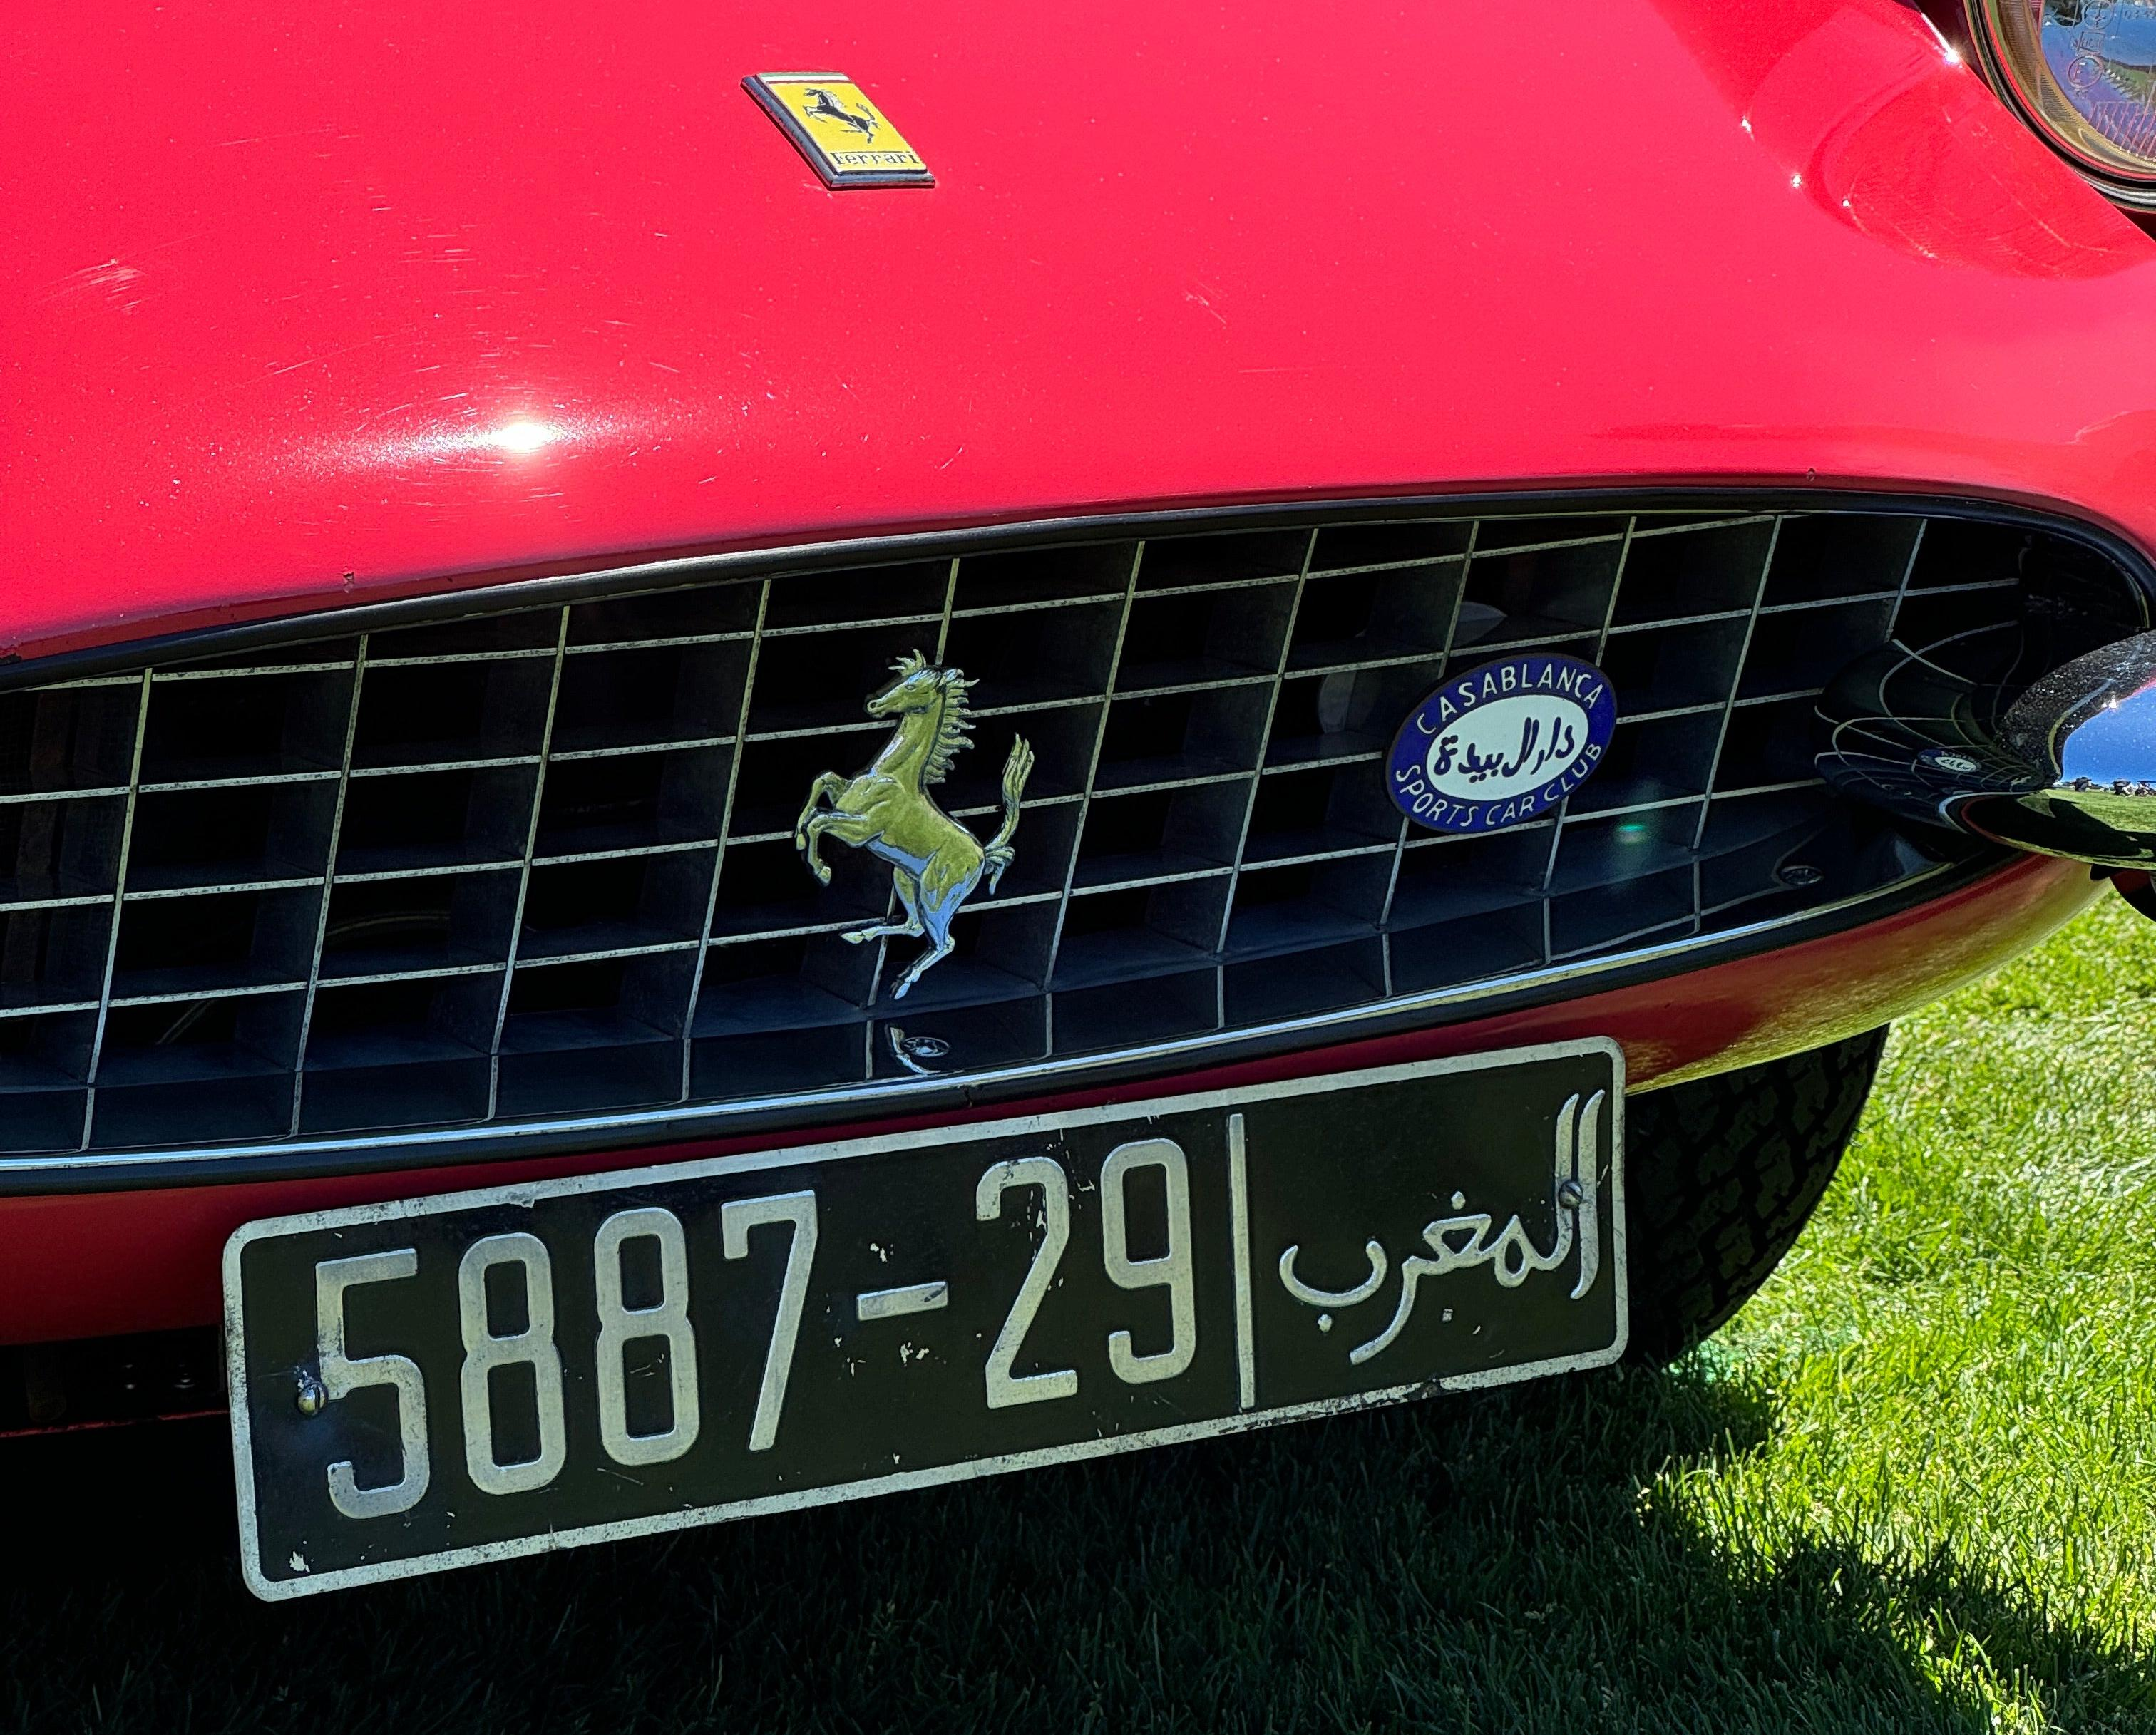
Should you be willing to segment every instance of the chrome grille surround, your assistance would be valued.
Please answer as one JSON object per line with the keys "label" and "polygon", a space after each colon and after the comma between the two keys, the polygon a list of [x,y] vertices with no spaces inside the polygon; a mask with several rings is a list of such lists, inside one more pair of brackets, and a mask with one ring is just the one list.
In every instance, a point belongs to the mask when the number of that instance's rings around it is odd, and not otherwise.
{"label": "chrome grille surround", "polygon": [[[415,1141],[408,1129],[658,1129],[786,1103],[824,1117],[972,1081],[1080,1074],[1116,1060],[1219,1054],[1260,1035],[1342,1034],[1353,1020],[1483,1002],[1537,982],[1903,896],[1941,863],[1828,795],[1810,769],[1812,698],[1837,667],[1893,636],[1914,644],[2037,611],[2066,621],[2053,661],[2146,620],[2140,590],[2117,557],[2060,531],[1913,510],[1643,510],[1589,500],[1517,512],[1390,506],[1083,525],[719,560],[438,601],[125,652],[138,660],[0,692],[0,1161]],[[912,942],[848,947],[839,931],[889,908],[889,870],[839,849],[829,890],[803,873],[791,835],[812,776],[859,770],[888,731],[860,705],[910,650],[975,676],[978,739],[939,795],[951,813],[983,833],[1006,747],[1021,729],[1038,752],[1010,874],[958,916],[959,950],[896,1005],[886,989]],[[1409,827],[1384,799],[1379,764],[1397,720],[1444,675],[1532,645],[1598,661],[1617,685],[1620,724],[1607,762],[1556,818],[1490,836],[1453,838]]]}

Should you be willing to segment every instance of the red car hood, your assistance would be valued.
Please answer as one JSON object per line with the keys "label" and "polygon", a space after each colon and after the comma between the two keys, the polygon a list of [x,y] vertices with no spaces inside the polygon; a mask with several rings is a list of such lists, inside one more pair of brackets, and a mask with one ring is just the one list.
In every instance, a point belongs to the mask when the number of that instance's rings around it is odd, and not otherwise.
{"label": "red car hood", "polygon": [[[0,254],[0,644],[24,652],[350,596],[670,551],[1124,505],[1610,480],[1753,479],[1933,487],[2057,501],[2156,545],[2156,244],[2087,191],[2006,115],[1917,13],[1887,0],[1602,0],[1534,38],[1507,15],[1438,6],[1014,8],[654,3],[635,9],[429,3],[64,7],[53,0],[0,23],[0,185],[10,243]],[[935,189],[828,192],[739,85],[745,73],[827,66],[858,80],[932,165]]]}

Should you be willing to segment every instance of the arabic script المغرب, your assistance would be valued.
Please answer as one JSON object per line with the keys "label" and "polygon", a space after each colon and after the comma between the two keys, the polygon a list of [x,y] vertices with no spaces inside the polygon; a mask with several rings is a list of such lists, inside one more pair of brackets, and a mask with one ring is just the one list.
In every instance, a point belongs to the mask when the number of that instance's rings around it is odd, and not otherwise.
{"label": "arabic script \u0627\u0644\u0645\u063a\u0631\u0628", "polygon": [[[1486,1266],[1501,1286],[1517,1289],[1532,1274],[1554,1270],[1577,1252],[1577,1273],[1568,1299],[1578,1301],[1593,1289],[1599,1273],[1599,1147],[1601,1117],[1607,1092],[1596,1091],[1583,1104],[1577,1092],[1560,1109],[1553,1142],[1552,1182],[1557,1235],[1547,1252],[1537,1248],[1517,1214],[1492,1237],[1493,1217],[1487,1212],[1468,1212],[1431,1221],[1421,1233],[1430,1252],[1409,1255],[1399,1260],[1400,1292],[1392,1319],[1380,1333],[1349,1352],[1349,1363],[1360,1366],[1389,1347],[1408,1327],[1422,1280]],[[1386,1281],[1390,1263],[1381,1243],[1371,1238],[1363,1250],[1370,1268],[1367,1277],[1345,1291],[1327,1291],[1302,1282],[1294,1270],[1301,1244],[1286,1247],[1277,1263],[1281,1280],[1289,1296],[1305,1306],[1323,1310],[1320,1325],[1329,1330],[1331,1312],[1351,1308],[1375,1296]],[[1455,1193],[1455,1211],[1466,1201]]]}

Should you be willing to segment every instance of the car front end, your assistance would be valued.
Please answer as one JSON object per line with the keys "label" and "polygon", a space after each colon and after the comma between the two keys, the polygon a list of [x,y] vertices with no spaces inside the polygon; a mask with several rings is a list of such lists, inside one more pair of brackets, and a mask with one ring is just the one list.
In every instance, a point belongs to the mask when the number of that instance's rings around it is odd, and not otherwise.
{"label": "car front end", "polygon": [[[1763,1278],[1833,1172],[1888,1022],[2034,944],[2149,858],[2137,713],[2156,577],[2156,363],[2135,337],[2156,286],[2156,243],[2003,105],[1952,33],[1892,0],[1728,8],[1623,0],[1537,47],[1490,22],[1354,11],[1324,32],[1174,15],[800,22],[681,11],[638,26],[495,12],[207,24],[139,12],[18,26],[9,155],[44,213],[10,253],[0,701],[0,1339],[18,1373],[0,1426],[39,1429],[219,1407],[231,1374],[252,1584],[265,1595],[1073,1455],[1053,1407],[1086,1389],[1088,1451],[1684,1347]],[[947,1181],[964,1226],[1024,1227],[979,1321],[943,1270],[881,1270]],[[629,1511],[581,1487],[607,1463],[689,1466],[720,1393],[746,1442],[722,1496],[684,1483]],[[346,1346],[346,1296],[414,1278],[462,1338],[411,1358]],[[699,1363],[681,1292],[752,1268],[775,1295],[722,1316],[755,1354]],[[1268,1239],[1268,1217],[1353,1203],[1363,1159],[1404,1229]],[[1456,1341],[1402,1371],[1419,1281],[1466,1295]],[[1075,1224],[1101,1270],[1060,1351],[1052,1260]],[[785,1436],[781,1342],[833,1358],[792,1399],[829,1463]],[[533,1346],[547,1313],[598,1322],[596,1372]],[[1494,1152],[1456,1188],[1407,1170],[1448,1136]],[[936,1425],[986,1362],[987,1422],[947,1451]],[[1794,1167],[1727,1130],[1762,1101],[1801,1152]],[[846,1236],[860,1265],[824,1299],[808,1252]],[[844,1394],[911,1419],[863,1445]],[[457,1494],[538,1517],[459,1530]],[[1679,1108],[1729,1099],[1710,1141]],[[1492,1237],[1510,1163],[1530,1182]],[[532,1428],[471,1419],[536,1401]]]}

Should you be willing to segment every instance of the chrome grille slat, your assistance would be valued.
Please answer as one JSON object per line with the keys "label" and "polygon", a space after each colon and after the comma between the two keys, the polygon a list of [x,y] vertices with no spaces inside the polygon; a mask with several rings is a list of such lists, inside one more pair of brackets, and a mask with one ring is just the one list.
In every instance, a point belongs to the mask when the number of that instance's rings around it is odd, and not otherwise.
{"label": "chrome grille slat", "polygon": [[128,784],[117,857],[116,887],[108,917],[105,957],[100,985],[96,1019],[85,1071],[81,1141],[84,1148],[90,1145],[94,1132],[99,1078],[113,993],[115,968],[119,945],[121,903],[127,871],[147,728],[149,706],[155,672],[146,668],[139,677]]}
{"label": "chrome grille slat", "polygon": [[248,788],[274,788],[298,783],[340,781],[340,773],[333,768],[187,779],[146,780],[123,793],[152,794]]}
{"label": "chrome grille slat", "polygon": [[[1401,869],[1414,828],[1404,815],[1397,819],[1396,839],[1378,917],[1385,992],[1393,993],[1394,965],[1391,933],[1394,905]],[[1469,525],[1465,547],[1460,552],[1460,582],[1451,589],[1439,666],[1440,670],[1450,664],[1467,589],[1467,584],[1481,536],[1482,524],[1479,519]],[[1390,745],[1385,741],[1371,757],[1373,762],[1382,762]]]}
{"label": "chrome grille slat", "polygon": [[[2011,616],[2031,560],[2088,557],[2036,533],[1877,512],[1644,513],[1588,507],[1535,516],[1342,518],[1229,532],[1184,530],[703,581],[484,612],[425,625],[388,617],[308,645],[64,680],[0,699],[0,1153],[266,1141],[558,1115],[608,1116],[901,1081],[890,1029],[937,1036],[982,1070],[1170,1044],[1593,957],[1885,889],[1912,870],[1825,798],[1799,736],[1831,669],[1922,616],[1915,637]],[[888,731],[859,709],[891,657],[916,648],[975,676],[978,741],[938,793],[944,810],[983,837],[1001,816],[996,777],[1014,732],[1038,753],[1009,877],[959,912],[959,947],[899,1004],[886,991],[911,947],[848,946],[844,931],[895,909],[886,870],[836,845],[828,892],[800,870],[791,824],[815,769],[856,770]],[[1384,801],[1382,760],[1399,716],[1444,675],[1536,647],[1599,661],[1620,689],[1619,731],[1604,768],[1551,819],[1486,838],[1423,833]],[[1770,870],[1793,853],[1816,855],[1825,876],[1814,894],[1783,889]]]}
{"label": "chrome grille slat", "polygon": [[701,1001],[706,968],[712,944],[743,751],[747,735],[747,721],[770,602],[771,582],[767,579],[757,584],[754,619],[748,641],[747,658],[735,726],[735,744],[729,754],[726,786],[720,809],[720,841],[716,845],[682,1023],[679,1068],[680,1100],[686,1101],[691,1094],[696,1019]]}
{"label": "chrome grille slat", "polygon": [[[1729,723],[1741,682],[1741,675],[1751,649],[1772,570],[1780,527],[1779,519],[1770,525],[1758,575],[1738,654],[1738,681],[1731,683],[1726,700],[1720,708],[1712,752],[1708,762],[1707,789],[1712,792]],[[1697,850],[1707,825],[1710,803],[1702,802],[1692,838],[1692,848]],[[1693,920],[1697,923],[1698,914],[1695,896]]]}

